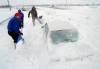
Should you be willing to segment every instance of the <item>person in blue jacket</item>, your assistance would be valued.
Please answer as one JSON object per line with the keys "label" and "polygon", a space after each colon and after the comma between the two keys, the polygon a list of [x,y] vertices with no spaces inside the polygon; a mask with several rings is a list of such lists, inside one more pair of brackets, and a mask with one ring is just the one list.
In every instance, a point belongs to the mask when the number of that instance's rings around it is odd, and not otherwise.
{"label": "person in blue jacket", "polygon": [[20,31],[21,26],[20,15],[21,14],[17,13],[14,15],[15,16],[11,18],[9,22],[7,27],[8,31],[8,33],[12,38],[13,39],[15,44],[18,42],[19,35],[20,36],[24,34]]}

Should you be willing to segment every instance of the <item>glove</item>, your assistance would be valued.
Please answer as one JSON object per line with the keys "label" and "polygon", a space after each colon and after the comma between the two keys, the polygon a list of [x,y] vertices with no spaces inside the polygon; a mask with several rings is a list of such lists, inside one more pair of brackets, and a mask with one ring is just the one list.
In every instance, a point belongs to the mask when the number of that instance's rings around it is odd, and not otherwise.
{"label": "glove", "polygon": [[22,31],[20,34],[21,35],[23,35]]}
{"label": "glove", "polygon": [[23,33],[21,32],[19,32],[19,35],[23,35]]}
{"label": "glove", "polygon": [[41,26],[41,28],[44,28],[44,26]]}
{"label": "glove", "polygon": [[21,26],[23,29],[23,24]]}

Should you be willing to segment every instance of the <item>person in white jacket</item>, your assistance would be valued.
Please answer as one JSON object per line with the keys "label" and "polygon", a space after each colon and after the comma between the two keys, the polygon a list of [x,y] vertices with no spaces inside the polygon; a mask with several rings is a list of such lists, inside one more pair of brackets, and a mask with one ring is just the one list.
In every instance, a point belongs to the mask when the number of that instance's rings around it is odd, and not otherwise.
{"label": "person in white jacket", "polygon": [[47,23],[43,17],[44,16],[39,16],[39,20],[40,20],[42,26],[41,27],[43,30],[46,38],[46,40],[48,35],[49,29],[48,24]]}

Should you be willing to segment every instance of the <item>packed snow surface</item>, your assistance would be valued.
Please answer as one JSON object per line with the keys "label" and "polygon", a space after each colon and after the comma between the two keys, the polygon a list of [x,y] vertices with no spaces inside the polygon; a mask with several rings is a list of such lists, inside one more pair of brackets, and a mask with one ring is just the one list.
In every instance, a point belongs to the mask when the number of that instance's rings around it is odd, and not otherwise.
{"label": "packed snow surface", "polygon": [[[49,27],[49,30],[48,35],[46,40],[45,35],[43,28],[40,27],[42,26],[37,20],[35,21],[36,25],[34,26],[33,27],[31,16],[29,19],[27,15],[28,14],[28,10],[23,12],[25,16],[24,20],[23,37],[25,39],[25,43],[22,45],[17,47],[17,48],[15,51],[13,41],[7,32],[7,27],[8,21],[7,21],[4,23],[0,24],[0,69],[99,69],[100,67],[100,26],[100,7],[89,7],[83,6],[85,7],[71,7],[68,9],[63,10],[59,9],[47,8],[38,7],[37,12],[38,10],[38,14],[43,16]],[[50,35],[52,31],[61,30],[68,30],[66,29],[71,29],[76,30],[78,34],[78,38],[77,41],[73,42],[61,42],[57,44],[55,44],[53,43],[51,38]],[[5,9],[0,9],[1,10],[5,12],[0,12],[1,17],[0,17],[3,21],[3,18],[9,17],[15,13],[15,11],[3,10]],[[12,12],[14,13],[11,13]]]}

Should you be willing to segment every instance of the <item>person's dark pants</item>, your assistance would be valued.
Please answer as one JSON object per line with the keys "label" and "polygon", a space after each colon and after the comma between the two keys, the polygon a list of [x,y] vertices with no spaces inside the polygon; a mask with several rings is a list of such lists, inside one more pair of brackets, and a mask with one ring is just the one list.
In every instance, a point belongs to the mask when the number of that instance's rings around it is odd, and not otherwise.
{"label": "person's dark pants", "polygon": [[14,32],[9,32],[8,30],[8,34],[11,36],[14,41],[14,43],[17,43],[18,38],[20,35],[18,33]]}

